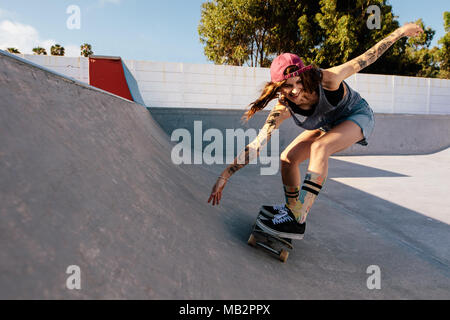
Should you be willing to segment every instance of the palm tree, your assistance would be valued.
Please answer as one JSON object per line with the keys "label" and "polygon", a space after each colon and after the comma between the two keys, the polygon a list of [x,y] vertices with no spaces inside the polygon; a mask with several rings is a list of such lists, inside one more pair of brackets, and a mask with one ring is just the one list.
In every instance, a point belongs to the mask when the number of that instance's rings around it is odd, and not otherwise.
{"label": "palm tree", "polygon": [[51,47],[51,55],[56,56],[64,56],[65,54],[65,48],[58,44],[55,44],[55,45]]}
{"label": "palm tree", "polygon": [[89,57],[89,56],[94,54],[94,52],[92,50],[92,46],[89,44],[86,43],[80,46],[81,50],[81,55],[85,57]]}
{"label": "palm tree", "polygon": [[12,48],[7,48],[7,51],[10,53],[16,54],[20,54],[20,51],[16,48],[10,47]]}
{"label": "palm tree", "polygon": [[38,46],[38,47],[33,48],[32,51],[35,53],[33,54],[40,55],[47,55],[46,49]]}

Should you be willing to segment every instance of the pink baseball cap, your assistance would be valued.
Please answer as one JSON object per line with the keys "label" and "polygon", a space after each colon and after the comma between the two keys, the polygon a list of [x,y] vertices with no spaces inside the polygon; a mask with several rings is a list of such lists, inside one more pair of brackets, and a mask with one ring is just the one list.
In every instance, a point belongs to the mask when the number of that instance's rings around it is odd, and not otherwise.
{"label": "pink baseball cap", "polygon": [[[288,53],[284,53],[275,58],[272,63],[270,68],[271,78],[271,82],[279,82],[298,75],[312,68],[312,66],[305,66],[301,58],[294,54]],[[297,66],[300,69],[296,71],[287,75],[283,74],[287,67],[294,65]]]}

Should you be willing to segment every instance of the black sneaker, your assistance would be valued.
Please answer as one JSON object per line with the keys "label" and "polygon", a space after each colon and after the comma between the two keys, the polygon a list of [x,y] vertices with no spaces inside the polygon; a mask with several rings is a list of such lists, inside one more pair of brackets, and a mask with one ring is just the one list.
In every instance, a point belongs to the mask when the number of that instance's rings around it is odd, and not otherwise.
{"label": "black sneaker", "polygon": [[284,211],[285,205],[276,205],[274,206],[262,206],[260,209],[260,216],[261,216],[266,219],[271,219],[275,218],[275,216],[280,214],[284,215],[285,213],[285,209]]}
{"label": "black sneaker", "polygon": [[295,239],[299,240],[303,239],[304,234],[306,226],[306,223],[300,224],[297,222],[295,217],[289,208],[285,207],[284,209],[280,209],[280,214],[275,215],[274,219],[260,219],[258,218],[256,223],[263,231],[281,238]]}

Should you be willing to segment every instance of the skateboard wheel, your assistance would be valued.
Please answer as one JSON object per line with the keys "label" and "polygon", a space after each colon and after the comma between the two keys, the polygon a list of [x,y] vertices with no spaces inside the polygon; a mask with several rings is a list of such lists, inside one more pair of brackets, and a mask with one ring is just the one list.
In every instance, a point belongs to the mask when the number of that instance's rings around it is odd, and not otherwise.
{"label": "skateboard wheel", "polygon": [[287,261],[289,254],[289,252],[283,249],[283,251],[282,249],[279,257],[280,261],[284,262],[283,263]]}
{"label": "skateboard wheel", "polygon": [[251,234],[248,240],[248,244],[251,246],[256,247],[256,239],[253,234]]}

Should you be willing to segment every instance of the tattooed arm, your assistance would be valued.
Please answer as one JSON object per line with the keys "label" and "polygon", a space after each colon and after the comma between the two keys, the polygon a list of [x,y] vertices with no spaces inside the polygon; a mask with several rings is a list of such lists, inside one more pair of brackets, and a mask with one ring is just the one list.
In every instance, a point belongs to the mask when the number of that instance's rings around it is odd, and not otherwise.
{"label": "tattooed arm", "polygon": [[363,54],[341,65],[324,70],[323,75],[323,85],[325,89],[334,90],[338,89],[342,81],[373,63],[380,57],[398,40],[405,36],[416,36],[424,31],[419,26],[409,22],[402,27],[397,29],[384,39],[379,42]]}
{"label": "tattooed arm", "polygon": [[280,103],[278,103],[271,111],[263,127],[257,137],[249,144],[246,147],[222,173],[214,185],[207,203],[212,201],[212,205],[218,205],[221,199],[222,193],[228,179],[236,172],[242,168],[259,155],[260,151],[269,141],[274,130],[279,128],[279,127],[283,121],[291,116],[290,112],[285,106]]}
{"label": "tattooed arm", "polygon": [[267,118],[265,123],[263,127],[260,131],[257,137],[249,144],[245,148],[234,160],[234,162],[227,167],[222,173],[221,176],[228,178],[255,158],[259,156],[261,150],[269,141],[274,130],[279,128],[279,127],[283,121],[291,116],[287,108],[281,104],[277,104],[272,110]]}

